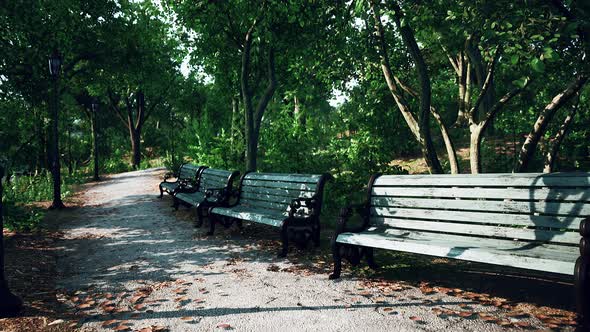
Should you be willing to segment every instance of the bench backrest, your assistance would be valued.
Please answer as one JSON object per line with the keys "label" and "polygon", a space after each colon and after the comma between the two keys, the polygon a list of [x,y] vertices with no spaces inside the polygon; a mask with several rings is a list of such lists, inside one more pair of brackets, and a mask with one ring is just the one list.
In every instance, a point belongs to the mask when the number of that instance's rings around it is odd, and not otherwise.
{"label": "bench backrest", "polygon": [[578,231],[580,222],[590,216],[590,173],[563,173],[541,174],[522,173],[516,174],[446,175],[392,175],[374,176],[369,183],[370,221],[371,226],[400,230],[412,230],[429,233],[447,233],[482,237],[503,238],[534,242],[546,242],[568,245],[578,244],[581,237]]}
{"label": "bench backrest", "polygon": [[[281,212],[285,212],[289,211],[289,206],[292,201],[297,198],[308,198],[315,197],[317,204],[316,208],[314,212],[319,215],[321,210],[323,195],[323,188],[328,175],[308,174],[257,173],[247,173],[241,178],[240,187],[239,204],[263,210],[267,210]],[[305,207],[301,207],[300,211],[304,214],[309,214],[309,210]]]}
{"label": "bench backrest", "polygon": [[179,170],[178,179],[181,180],[196,181],[200,171],[204,168],[201,166],[189,163],[186,163],[181,165]]}
{"label": "bench backrest", "polygon": [[231,189],[234,178],[239,174],[237,171],[235,172],[224,170],[208,168],[204,168],[201,172],[199,178],[199,182],[198,191],[205,193],[207,189],[220,188],[226,188]]}

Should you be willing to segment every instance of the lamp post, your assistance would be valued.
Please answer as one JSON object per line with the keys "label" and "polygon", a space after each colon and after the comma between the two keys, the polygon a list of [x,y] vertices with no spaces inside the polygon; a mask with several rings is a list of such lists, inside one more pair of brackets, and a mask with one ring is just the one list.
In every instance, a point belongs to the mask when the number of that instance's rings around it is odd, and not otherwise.
{"label": "lamp post", "polygon": [[0,317],[9,316],[19,312],[22,308],[23,304],[21,299],[13,294],[9,290],[4,271],[5,271],[4,253],[3,224],[3,206],[2,202],[3,188],[2,180],[4,176],[4,167],[0,163]]}
{"label": "lamp post", "polygon": [[59,75],[62,63],[62,57],[56,48],[49,59],[49,70],[53,83],[53,88],[52,127],[51,161],[51,169],[53,181],[53,202],[49,209],[60,209],[65,207],[61,199],[61,184],[60,167],[59,146],[58,123],[59,114],[58,110],[59,102],[58,100],[59,96]]}
{"label": "lamp post", "polygon": [[98,142],[97,141],[98,137],[97,126],[97,116],[99,108],[98,100],[94,99],[91,105],[92,109],[91,122],[92,128],[93,150],[94,168],[94,172],[93,181],[100,181],[99,172],[98,146]]}

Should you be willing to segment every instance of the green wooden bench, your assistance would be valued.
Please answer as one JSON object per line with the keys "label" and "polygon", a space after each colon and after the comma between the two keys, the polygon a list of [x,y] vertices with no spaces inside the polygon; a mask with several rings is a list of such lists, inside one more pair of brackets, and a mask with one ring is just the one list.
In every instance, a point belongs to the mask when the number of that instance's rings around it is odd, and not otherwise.
{"label": "green wooden bench", "polygon": [[192,187],[184,187],[177,189],[174,195],[174,208],[177,210],[180,204],[186,205],[188,207],[196,207],[197,213],[196,227],[200,227],[203,222],[203,211],[207,211],[207,208],[214,206],[227,205],[228,192],[232,189],[234,179],[240,174],[236,171],[233,172],[225,170],[215,169],[205,167],[199,174],[197,185]]}
{"label": "green wooden bench", "polygon": [[[375,175],[369,180],[367,201],[361,205],[347,207],[341,210],[338,228],[332,240],[332,250],[334,261],[334,272],[330,276],[331,280],[340,277],[342,257],[354,264],[358,264],[364,256],[371,267],[376,267],[373,256],[373,248],[399,251],[548,272],[574,277],[578,296],[578,307],[581,314],[589,312],[590,288],[590,173],[555,173],[551,174],[491,174],[469,175]],[[347,227],[348,218],[356,211],[362,216],[362,224],[357,227]]]}
{"label": "green wooden bench", "polygon": [[[175,173],[170,172],[165,175],[164,181],[159,184],[159,188],[160,192],[159,198],[163,197],[164,192],[173,195],[178,188],[183,187],[190,187],[195,185],[198,179],[199,174],[204,167],[188,163],[183,163],[179,168],[177,172]],[[167,181],[171,178],[175,178],[175,181]]]}
{"label": "green wooden bench", "polygon": [[211,220],[209,234],[213,234],[216,222],[222,222],[227,228],[233,221],[237,221],[237,226],[241,228],[241,221],[249,221],[281,228],[282,248],[278,256],[283,257],[287,255],[289,239],[293,240],[299,245],[304,246],[310,239],[319,247],[320,225],[320,216],[322,204],[324,184],[330,176],[326,174],[322,175],[265,173],[247,173],[242,176],[238,190],[232,194],[237,200],[227,207],[214,207],[209,210],[209,215]]}

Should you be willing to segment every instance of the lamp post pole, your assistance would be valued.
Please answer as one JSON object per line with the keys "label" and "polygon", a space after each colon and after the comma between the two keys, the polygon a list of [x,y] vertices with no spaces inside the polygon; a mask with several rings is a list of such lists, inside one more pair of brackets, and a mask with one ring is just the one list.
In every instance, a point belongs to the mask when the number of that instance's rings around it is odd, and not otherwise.
{"label": "lamp post pole", "polygon": [[94,172],[93,181],[100,181],[99,172],[98,141],[97,120],[97,116],[99,105],[95,99],[92,104],[92,127],[93,149],[94,168]]}
{"label": "lamp post pole", "polygon": [[59,74],[62,62],[62,57],[56,49],[49,59],[49,69],[53,84],[52,127],[51,161],[51,167],[53,182],[53,202],[50,209],[61,209],[65,207],[61,199],[61,175],[59,151],[59,139],[58,124],[59,114],[58,110],[59,106]]}
{"label": "lamp post pole", "polygon": [[9,290],[5,274],[4,247],[3,228],[4,230],[3,219],[3,205],[2,201],[3,193],[3,187],[2,180],[4,176],[4,167],[0,164],[0,317],[4,317],[13,315],[21,310],[23,305],[22,300],[16,296]]}

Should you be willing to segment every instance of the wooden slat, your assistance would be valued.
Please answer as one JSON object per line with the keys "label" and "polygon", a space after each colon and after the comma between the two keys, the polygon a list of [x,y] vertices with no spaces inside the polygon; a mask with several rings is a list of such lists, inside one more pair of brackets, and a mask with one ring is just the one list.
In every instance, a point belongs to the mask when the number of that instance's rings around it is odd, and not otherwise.
{"label": "wooden slat", "polygon": [[297,183],[289,182],[260,181],[256,180],[252,180],[244,179],[242,183],[243,186],[249,186],[265,188],[286,189],[290,189],[310,191],[316,191],[316,184]]}
{"label": "wooden slat", "polygon": [[212,174],[223,176],[228,176],[233,172],[231,172],[227,170],[223,170],[217,169],[208,168],[204,170],[203,173],[207,173]]}
{"label": "wooden slat", "polygon": [[231,174],[231,172],[227,171],[220,171],[212,169],[205,169],[201,174],[201,176],[206,176],[210,177],[223,178],[227,180]]}
{"label": "wooden slat", "polygon": [[250,206],[263,208],[270,209],[280,211],[288,211],[288,209],[289,205],[284,203],[279,203],[260,200],[251,199],[245,198],[241,198],[240,201],[239,205],[242,206]]}
{"label": "wooden slat", "polygon": [[200,186],[206,188],[222,188],[227,186],[227,179],[220,179],[214,178],[216,179],[208,178],[202,178],[200,182]]}
{"label": "wooden slat", "polygon": [[270,173],[248,173],[245,177],[245,179],[253,180],[274,181],[291,182],[300,183],[304,183],[317,184],[321,177],[321,175],[309,174],[292,174]]}
{"label": "wooden slat", "polygon": [[176,194],[176,198],[177,198],[182,201],[186,202],[190,204],[197,205],[203,202],[205,198],[203,194],[199,192],[194,192],[196,193],[180,193]]}
{"label": "wooden slat", "polygon": [[471,187],[475,186],[488,187],[573,187],[590,188],[590,173],[584,173],[549,174],[535,173],[519,173],[513,174],[510,173],[506,174],[490,174],[468,175],[384,175],[377,178],[374,184],[376,186],[390,186],[399,187],[403,186],[414,187],[418,186],[431,187],[456,186],[461,187]]}
{"label": "wooden slat", "polygon": [[251,221],[277,227],[280,227],[286,218],[287,217],[283,215],[271,214],[264,210],[247,210],[231,208],[212,208],[212,213],[219,215],[227,216],[244,220]]}
{"label": "wooden slat", "polygon": [[313,196],[316,192],[310,191],[292,190],[284,189],[280,189],[260,187],[245,186],[241,188],[243,193],[248,193],[261,195],[266,196],[266,195],[271,196],[276,196],[289,198],[302,197],[309,198]]}
{"label": "wooden slat", "polygon": [[548,202],[550,203],[541,202],[503,201],[477,200],[466,200],[444,199],[383,197],[372,197],[371,204],[375,206],[416,208],[439,209],[477,211],[511,213],[518,213],[550,215],[585,216],[590,215],[590,204],[578,203]]}
{"label": "wooden slat", "polygon": [[488,225],[441,222],[429,220],[413,220],[394,218],[381,218],[381,224],[394,228],[416,230],[426,232],[441,232],[448,233],[494,237],[535,241],[575,244],[579,243],[581,237],[578,232],[570,231],[566,232],[523,228],[503,227]]}
{"label": "wooden slat", "polygon": [[284,205],[288,205],[293,201],[293,197],[289,197],[272,195],[259,194],[248,192],[243,192],[241,198],[258,200],[271,202],[275,203],[279,203]]}
{"label": "wooden slat", "polygon": [[[461,211],[450,211],[422,209],[388,208],[378,207],[371,207],[372,220],[376,217],[411,218],[433,220],[443,220],[455,222],[495,224],[502,225],[516,225],[532,227],[548,227],[570,229],[577,229],[583,218],[567,217],[545,216],[510,214]],[[379,218],[374,220],[378,222]]]}
{"label": "wooden slat", "polygon": [[542,188],[536,188],[533,190],[522,188],[443,188],[429,187],[425,188],[421,187],[372,187],[372,195],[381,196],[416,197],[460,198],[508,199],[519,200],[532,200],[565,201],[590,202],[590,192],[576,189],[568,189],[560,188],[556,189]]}
{"label": "wooden slat", "polygon": [[426,236],[418,232],[402,231],[395,232],[391,230],[388,234],[367,232],[363,233],[342,233],[337,238],[337,242],[421,254],[440,257],[444,257],[535,270],[564,274],[573,276],[575,261],[578,255],[576,247],[562,247],[546,245],[531,248],[529,243],[504,240],[491,240],[468,238],[460,236],[437,234],[435,238],[431,238],[432,234]]}

